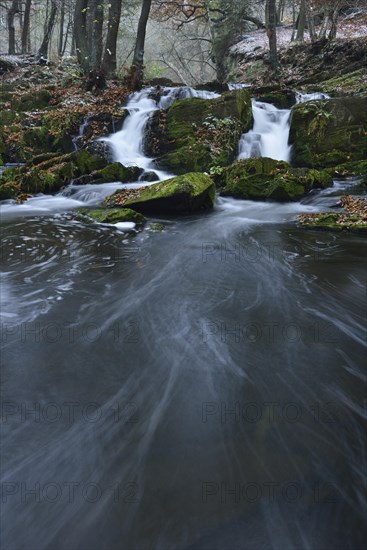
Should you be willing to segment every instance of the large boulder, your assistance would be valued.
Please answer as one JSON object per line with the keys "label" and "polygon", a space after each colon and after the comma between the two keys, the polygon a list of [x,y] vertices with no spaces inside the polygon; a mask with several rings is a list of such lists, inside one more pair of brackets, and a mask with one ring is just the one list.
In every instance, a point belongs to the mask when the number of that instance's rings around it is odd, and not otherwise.
{"label": "large boulder", "polygon": [[199,173],[189,173],[182,176],[178,176],[134,191],[132,199],[131,194],[123,190],[117,191],[105,200],[106,207],[116,207],[121,206],[125,208],[130,208],[139,212],[157,214],[165,214],[192,213],[202,209],[212,208],[215,201],[215,185],[209,176]]}
{"label": "large boulder", "polygon": [[297,166],[322,167],[332,167],[350,161],[366,160],[367,156],[367,97],[345,97],[333,99],[313,101],[299,104],[292,109],[290,134],[290,142],[293,146],[292,153],[293,164]]}
{"label": "large boulder", "polygon": [[264,157],[239,160],[226,168],[221,177],[223,188],[221,194],[225,196],[232,196],[237,198],[253,200],[271,200],[283,202],[299,200],[312,189],[326,188],[332,185],[332,177],[325,171],[292,168],[287,162],[279,161]]}
{"label": "large boulder", "polygon": [[166,111],[156,112],[151,119],[147,126],[145,138],[145,150],[148,155],[157,157],[156,164],[158,168],[168,170],[180,174],[194,171],[199,172],[208,171],[213,166],[227,166],[234,158],[237,151],[239,139],[242,133],[248,131],[252,124],[252,113],[251,100],[247,90],[236,90],[231,92],[226,92],[219,98],[208,100],[193,98],[177,101]]}

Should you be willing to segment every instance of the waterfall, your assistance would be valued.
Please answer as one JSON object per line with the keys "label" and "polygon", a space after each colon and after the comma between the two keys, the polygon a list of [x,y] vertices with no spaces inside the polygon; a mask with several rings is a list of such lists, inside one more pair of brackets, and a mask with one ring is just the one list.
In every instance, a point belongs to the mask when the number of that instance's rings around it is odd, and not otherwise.
{"label": "waterfall", "polygon": [[101,140],[111,145],[114,161],[119,162],[125,166],[137,166],[147,171],[154,171],[157,175],[159,180],[166,179],[169,175],[162,171],[157,171],[153,164],[153,160],[144,155],[143,146],[144,130],[150,116],[158,108],[156,102],[149,97],[151,93],[152,89],[147,89],[140,92],[137,92],[132,95],[127,105],[129,115],[126,119],[121,130]]}
{"label": "waterfall", "polygon": [[[253,129],[242,135],[239,144],[239,150],[238,159],[244,159],[252,157],[268,157],[277,160],[283,160],[289,162],[291,154],[291,147],[288,143],[290,127],[290,109],[279,109],[271,104],[258,101],[252,99],[252,107],[254,122]],[[328,99],[330,96],[325,93],[304,93],[296,92],[296,104],[314,100]]]}
{"label": "waterfall", "polygon": [[252,106],[254,121],[253,129],[241,136],[239,147],[239,153],[238,158],[243,159],[253,157],[269,157],[278,160],[289,161],[291,148],[288,144],[289,130],[289,122],[290,110],[286,109],[277,109],[274,105],[254,100],[252,100]]}
{"label": "waterfall", "polygon": [[129,116],[126,119],[121,130],[101,140],[109,144],[112,148],[114,161],[119,162],[125,166],[137,166],[144,169],[144,171],[153,171],[158,177],[159,182],[172,176],[173,175],[157,169],[154,165],[153,159],[145,156],[143,148],[144,132],[148,120],[153,112],[159,109],[168,109],[176,100],[194,97],[202,99],[213,99],[221,95],[214,92],[195,90],[187,85],[186,87],[164,88],[158,104],[152,97],[153,88],[149,88],[133,94],[130,99],[126,107],[129,112]]}

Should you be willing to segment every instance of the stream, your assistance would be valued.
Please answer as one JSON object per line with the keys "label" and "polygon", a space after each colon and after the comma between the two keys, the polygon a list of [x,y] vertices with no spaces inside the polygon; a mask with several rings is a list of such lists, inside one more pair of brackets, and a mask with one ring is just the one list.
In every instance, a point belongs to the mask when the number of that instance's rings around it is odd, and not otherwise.
{"label": "stream", "polygon": [[[55,196],[39,195],[20,205],[4,200],[1,209],[2,250],[1,297],[2,368],[1,373],[2,422],[1,427],[2,548],[11,550],[256,549],[292,550],[363,549],[365,544],[366,484],[365,310],[365,241],[361,236],[299,229],[294,222],[298,213],[328,210],[355,181],[334,181],[334,187],[306,197],[302,202],[281,204],[218,198],[214,211],[178,218],[154,218],[141,233],[87,220],[72,211],[86,205],[95,205],[124,184],[70,185]],[[132,97],[127,107],[131,110],[122,130],[107,138],[117,161],[155,171],[160,181],[171,175],[154,169],[154,161],[145,157],[142,147],[144,126],[153,109],[168,107],[178,97],[177,89],[167,89],[158,106],[146,90]],[[288,160],[289,113],[255,101],[255,125],[239,144],[239,157],[266,155]],[[152,222],[164,225],[162,232],[150,228]],[[180,97],[190,97],[191,89],[183,89]],[[200,97],[216,97],[202,91]]]}

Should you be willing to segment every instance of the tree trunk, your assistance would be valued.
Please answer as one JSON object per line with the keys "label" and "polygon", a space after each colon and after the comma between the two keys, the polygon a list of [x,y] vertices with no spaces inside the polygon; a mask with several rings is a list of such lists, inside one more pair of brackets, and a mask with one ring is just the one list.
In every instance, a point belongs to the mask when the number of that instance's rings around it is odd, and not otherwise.
{"label": "tree trunk", "polygon": [[339,14],[339,10],[340,6],[338,1],[335,7],[334,6],[334,11],[332,12],[331,21],[331,30],[330,28],[328,39],[333,41],[336,37],[337,31],[337,23]]}
{"label": "tree trunk", "polygon": [[43,57],[47,59],[48,53],[49,45],[52,35],[56,18],[57,10],[57,0],[51,0],[51,7],[50,14],[45,26],[45,31],[42,43],[38,51],[37,56],[39,58]]}
{"label": "tree trunk", "polygon": [[29,46],[30,22],[30,12],[31,8],[32,0],[26,0],[25,7],[23,25],[21,41],[21,46],[22,54],[26,54],[29,50]]}
{"label": "tree trunk", "polygon": [[281,22],[284,16],[285,2],[285,0],[279,0],[278,8],[277,13],[277,18],[278,22]]}
{"label": "tree trunk", "polygon": [[91,19],[89,27],[89,34],[88,38],[90,55],[90,68],[99,70],[101,67],[103,47],[103,32],[104,12],[104,8],[102,0],[90,0],[90,17]]}
{"label": "tree trunk", "polygon": [[9,54],[13,55],[16,53],[15,46],[15,32],[14,19],[16,14],[20,12],[19,0],[13,0],[11,6],[8,11],[7,18],[8,30],[9,34],[8,51]]}
{"label": "tree trunk", "polygon": [[330,21],[330,17],[329,13],[324,13],[324,16],[320,31],[319,35],[319,39],[321,40],[326,38],[326,34],[328,26]]}
{"label": "tree trunk", "polygon": [[276,72],[278,69],[278,57],[277,48],[276,25],[277,18],[276,7],[276,0],[267,0],[267,35],[269,40],[270,60],[270,64],[273,71]]}
{"label": "tree trunk", "polygon": [[142,0],[142,8],[139,20],[138,27],[137,36],[133,60],[132,67],[133,67],[132,74],[134,74],[131,83],[133,89],[141,89],[143,81],[144,75],[143,65],[144,57],[144,53],[146,32],[146,28],[148,20],[151,7],[152,0]]}
{"label": "tree trunk", "polygon": [[301,42],[305,41],[304,40],[304,35],[306,19],[306,15],[305,0],[301,0],[300,9],[298,20],[297,33],[296,37],[296,41]]}
{"label": "tree trunk", "polygon": [[307,2],[305,6],[306,12],[306,18],[308,26],[309,33],[311,41],[311,43],[313,43],[317,41],[317,37],[315,29],[314,21],[312,12],[308,3]]}
{"label": "tree trunk", "polygon": [[74,21],[73,40],[75,44],[75,49],[77,54],[77,58],[80,65],[83,70],[88,70],[89,66],[89,58],[87,34],[87,20],[88,4],[88,0],[76,0],[75,9]]}
{"label": "tree trunk", "polygon": [[58,56],[61,58],[63,54],[64,31],[65,15],[65,0],[61,0],[60,17],[59,39],[58,46]]}
{"label": "tree trunk", "polygon": [[102,67],[106,76],[109,76],[115,73],[117,67],[116,52],[116,46],[121,14],[121,7],[122,3],[121,0],[111,0],[108,17],[108,29],[104,51]]}

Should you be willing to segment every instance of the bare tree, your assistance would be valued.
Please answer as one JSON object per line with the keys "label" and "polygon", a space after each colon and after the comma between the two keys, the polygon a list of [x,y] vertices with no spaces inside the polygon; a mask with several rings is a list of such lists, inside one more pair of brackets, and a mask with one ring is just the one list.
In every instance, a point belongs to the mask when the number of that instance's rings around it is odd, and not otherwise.
{"label": "bare tree", "polygon": [[40,47],[36,55],[40,58],[42,57],[47,58],[48,54],[49,45],[51,40],[52,35],[56,19],[57,9],[57,0],[51,0],[51,7],[49,15],[45,23],[45,27],[44,36]]}
{"label": "bare tree", "polygon": [[132,66],[131,76],[131,80],[130,84],[132,89],[140,89],[143,82],[144,72],[143,68],[144,56],[146,29],[151,7],[152,0],[142,0],[142,7],[138,25],[137,35]]}
{"label": "bare tree", "polygon": [[266,23],[267,35],[269,40],[270,60],[270,64],[273,71],[276,72],[278,69],[278,57],[277,46],[276,25],[277,19],[276,0],[267,0],[266,7]]}
{"label": "bare tree", "polygon": [[116,58],[116,48],[118,32],[121,15],[121,7],[122,3],[121,0],[110,0],[108,19],[108,28],[104,52],[103,59],[102,68],[105,74],[109,75],[113,74],[116,70],[117,63]]}
{"label": "bare tree", "polygon": [[21,49],[23,55],[29,51],[30,26],[30,14],[32,2],[32,0],[26,0],[25,4],[23,24],[22,30],[21,43]]}
{"label": "bare tree", "polygon": [[88,57],[87,22],[88,0],[76,0],[74,16],[74,29],[73,33],[78,61],[83,70],[88,69],[89,66]]}
{"label": "bare tree", "polygon": [[9,31],[8,54],[16,54],[15,41],[15,25],[14,23],[15,15],[20,13],[20,4],[19,0],[13,0],[11,5],[8,11],[7,17],[8,33]]}

